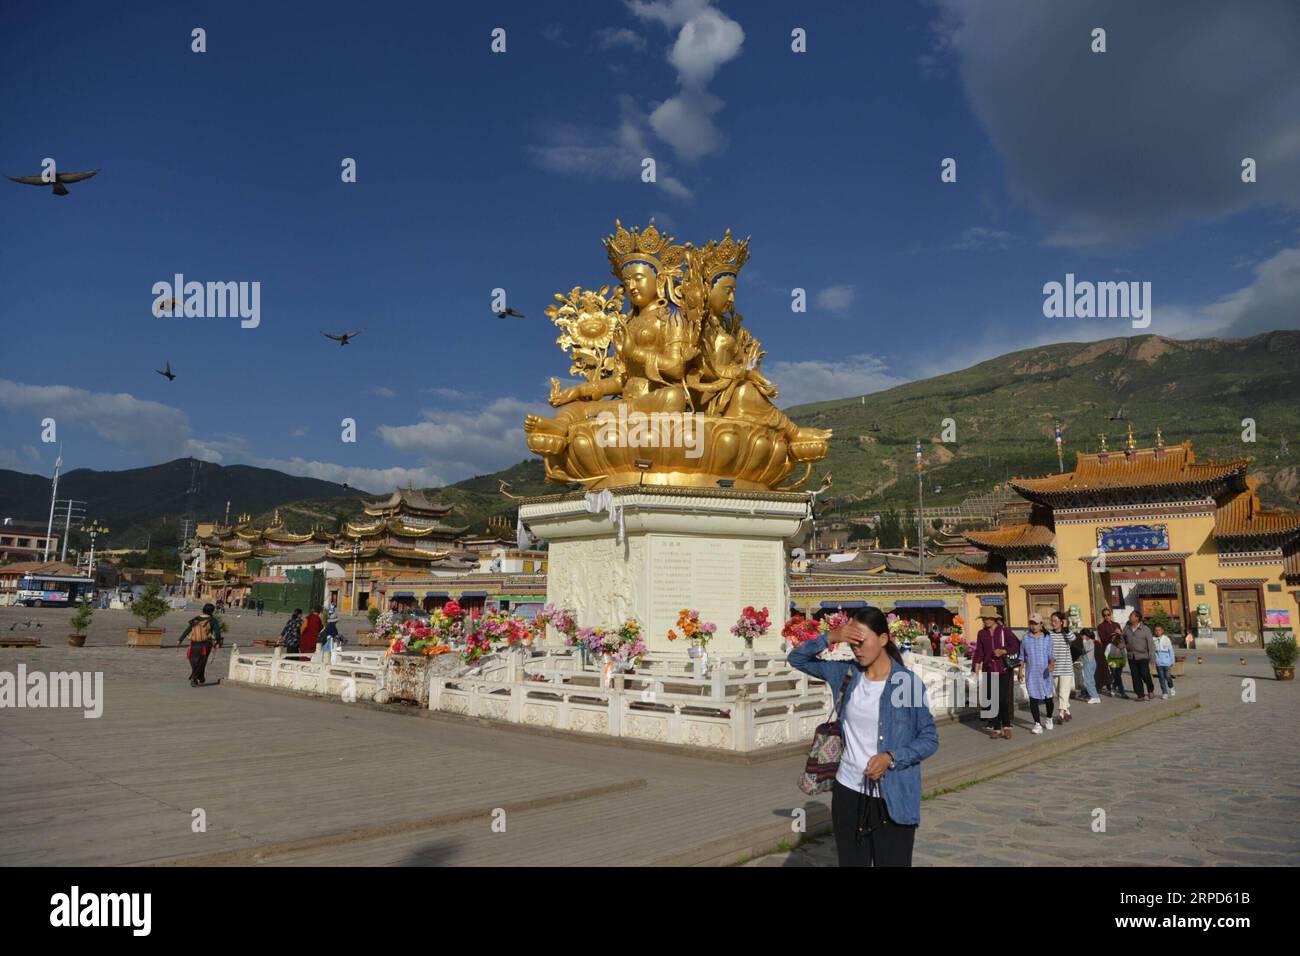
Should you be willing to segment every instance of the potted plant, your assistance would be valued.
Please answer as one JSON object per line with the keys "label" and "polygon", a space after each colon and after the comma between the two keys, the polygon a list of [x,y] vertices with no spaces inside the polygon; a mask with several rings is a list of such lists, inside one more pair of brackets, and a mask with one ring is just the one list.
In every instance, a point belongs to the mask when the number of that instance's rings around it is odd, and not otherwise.
{"label": "potted plant", "polygon": [[1287,634],[1277,634],[1267,643],[1266,652],[1273,666],[1276,680],[1294,680],[1295,663],[1298,655],[1297,643],[1293,635]]}
{"label": "potted plant", "polygon": [[68,638],[69,645],[78,647],[84,646],[86,639],[86,632],[93,616],[93,608],[88,599],[84,595],[78,602],[77,610],[70,620],[70,624],[73,633]]}
{"label": "potted plant", "polygon": [[142,621],[143,627],[128,628],[128,646],[144,646],[161,647],[165,628],[152,628],[153,622],[164,615],[170,608],[168,603],[162,596],[159,583],[151,583],[142,595],[131,603],[129,611]]}

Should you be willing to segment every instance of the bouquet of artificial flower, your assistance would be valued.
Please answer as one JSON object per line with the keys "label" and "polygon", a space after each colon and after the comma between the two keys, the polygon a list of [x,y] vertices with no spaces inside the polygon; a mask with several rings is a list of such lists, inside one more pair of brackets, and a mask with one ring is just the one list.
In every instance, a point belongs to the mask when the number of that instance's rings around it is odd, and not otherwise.
{"label": "bouquet of artificial flower", "polygon": [[747,606],[743,611],[741,617],[731,629],[731,633],[750,642],[766,634],[770,627],[769,612],[765,606],[761,611],[757,611],[751,606]]}
{"label": "bouquet of artificial flower", "polygon": [[680,636],[692,643],[704,647],[711,640],[716,630],[716,625],[710,622],[701,622],[698,611],[687,609],[681,609],[677,623],[677,627],[682,629],[682,635],[678,634],[675,629],[670,629],[667,636],[670,641],[675,641]]}
{"label": "bouquet of artificial flower", "polygon": [[790,618],[783,627],[782,636],[790,643],[791,647],[796,647],[809,640],[816,638],[820,634],[819,622],[799,616]]}

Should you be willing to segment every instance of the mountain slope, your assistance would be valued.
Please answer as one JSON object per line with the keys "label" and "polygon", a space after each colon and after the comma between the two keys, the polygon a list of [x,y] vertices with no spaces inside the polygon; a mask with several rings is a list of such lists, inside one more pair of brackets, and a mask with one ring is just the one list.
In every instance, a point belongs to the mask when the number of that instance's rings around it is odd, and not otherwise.
{"label": "mountain slope", "polygon": [[[920,437],[926,462],[926,504],[954,504],[1010,477],[1051,473],[1058,470],[1052,430],[1057,421],[1063,426],[1066,470],[1073,466],[1075,451],[1096,452],[1101,432],[1107,435],[1109,449],[1122,449],[1130,421],[1139,446],[1152,446],[1159,426],[1168,445],[1190,440],[1200,458],[1253,456],[1252,471],[1268,481],[1260,492],[1266,501],[1296,504],[1300,447],[1300,332],[1280,331],[1240,340],[1172,340],[1153,335],[1088,343],[1064,343],[1016,352],[959,371],[865,396],[799,406],[785,410],[798,424],[836,429],[827,461],[818,468],[834,473],[834,491],[847,511],[916,502],[915,442]],[[945,444],[940,441],[945,419],[952,418],[957,441]],[[1243,442],[1243,418],[1255,420],[1256,442]],[[1295,450],[1279,455],[1283,438]],[[1128,421],[1110,420],[1122,408]]]}

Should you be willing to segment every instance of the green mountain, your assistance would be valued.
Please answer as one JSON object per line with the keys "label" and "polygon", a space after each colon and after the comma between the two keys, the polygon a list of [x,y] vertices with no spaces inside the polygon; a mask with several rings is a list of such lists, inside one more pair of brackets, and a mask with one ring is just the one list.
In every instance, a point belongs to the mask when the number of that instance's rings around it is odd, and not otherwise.
{"label": "green mountain", "polygon": [[[110,527],[110,548],[142,546],[147,540],[168,545],[176,544],[189,506],[191,480],[196,490],[193,496],[194,513],[199,520],[223,517],[229,500],[233,514],[269,510],[284,502],[305,498],[334,499],[355,495],[355,491],[330,481],[287,475],[274,470],[242,465],[226,466],[185,458],[153,466],[119,471],[72,470],[60,476],[57,496],[88,502],[86,516]],[[40,521],[48,518],[50,499],[50,479],[45,477],[0,470],[0,516]]]}
{"label": "green mountain", "polygon": [[[1066,469],[1072,467],[1076,451],[1096,451],[1103,432],[1111,449],[1123,449],[1129,423],[1140,446],[1153,445],[1158,426],[1167,445],[1191,440],[1199,458],[1251,456],[1264,502],[1295,508],[1300,500],[1300,332],[1279,331],[1241,340],[1170,340],[1155,335],[1052,345],[1015,352],[958,371],[868,395],[798,406],[786,410],[799,424],[835,429],[829,452],[805,487],[816,488],[824,472],[833,473],[832,511],[850,516],[916,504],[915,442],[923,441],[926,506],[953,504],[987,492],[1010,477],[1056,472],[1054,425],[1063,427]],[[198,520],[222,519],[228,500],[233,514],[249,512],[261,524],[277,509],[291,530],[335,530],[362,511],[364,497],[340,484],[247,466],[198,463],[194,507]],[[188,503],[192,460],[120,472],[72,471],[61,477],[58,495],[91,501],[89,515],[112,528],[111,547],[139,546],[152,534],[154,542],[175,543]],[[492,515],[514,519],[514,504],[498,491],[503,479],[514,495],[537,495],[561,490],[545,482],[540,459],[531,459],[497,472],[428,491],[430,497],[454,507],[448,521],[480,532]],[[0,516],[42,520],[49,512],[49,481],[44,477],[0,470]],[[1244,419],[1254,420],[1255,442],[1243,441]],[[944,442],[947,418],[955,439]]]}
{"label": "green mountain", "polygon": [[[1153,446],[1158,426],[1167,445],[1191,441],[1199,458],[1252,456],[1252,472],[1266,481],[1259,491],[1264,501],[1294,507],[1300,497],[1297,467],[1300,463],[1300,331],[1279,331],[1239,340],[1171,340],[1154,335],[1045,346],[1011,353],[966,369],[859,397],[803,405],[785,410],[801,425],[834,428],[829,455],[814,474],[830,470],[839,512],[850,513],[916,504],[915,443],[920,438],[925,462],[925,505],[956,504],[1012,477],[1048,474],[1058,469],[1053,428],[1061,423],[1066,471],[1072,468],[1076,451],[1096,452],[1103,432],[1112,451],[1124,448],[1129,423],[1139,446]],[[1255,442],[1243,441],[1244,419],[1253,419]],[[950,419],[955,440],[944,442],[945,419]]]}

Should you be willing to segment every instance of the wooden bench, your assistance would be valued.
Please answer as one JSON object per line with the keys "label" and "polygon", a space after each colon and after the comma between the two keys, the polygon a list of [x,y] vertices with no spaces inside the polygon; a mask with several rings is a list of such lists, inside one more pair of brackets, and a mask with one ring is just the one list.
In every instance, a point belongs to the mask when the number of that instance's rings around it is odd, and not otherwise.
{"label": "wooden bench", "polygon": [[43,646],[39,637],[35,636],[18,635],[10,634],[0,635],[0,647],[39,647]]}

